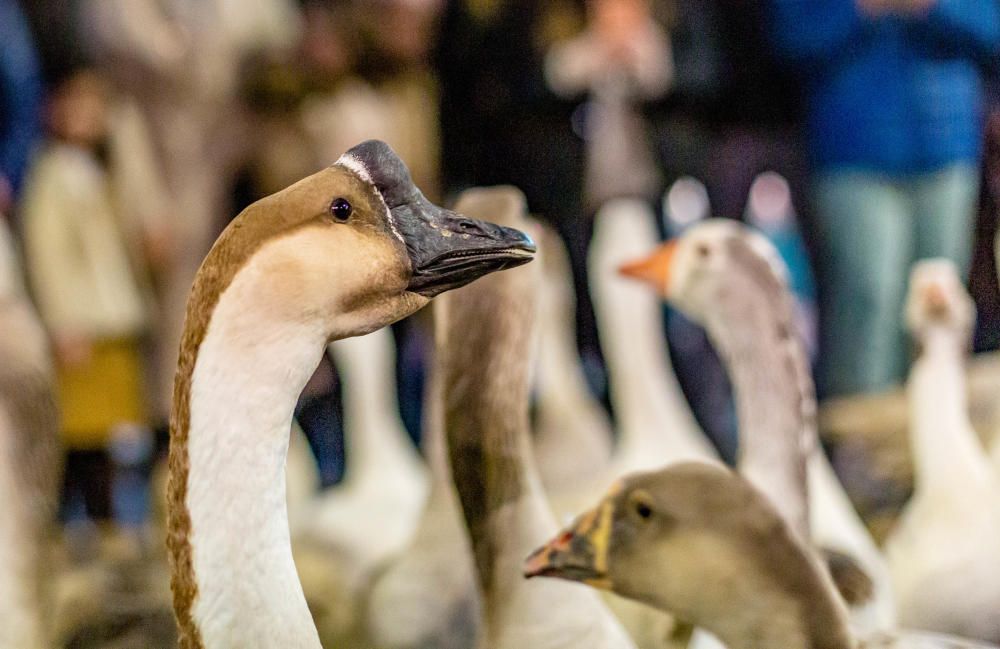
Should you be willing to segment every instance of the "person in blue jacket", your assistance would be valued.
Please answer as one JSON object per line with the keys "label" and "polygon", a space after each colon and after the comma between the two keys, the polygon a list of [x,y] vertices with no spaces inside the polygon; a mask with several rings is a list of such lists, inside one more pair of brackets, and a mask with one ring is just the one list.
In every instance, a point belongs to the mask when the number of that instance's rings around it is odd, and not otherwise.
{"label": "person in blue jacket", "polygon": [[908,268],[917,258],[948,257],[967,273],[969,267],[982,152],[983,73],[1000,60],[1000,0],[772,0],[772,33],[777,51],[802,74],[807,102],[807,138],[815,174],[816,245],[822,292],[819,386],[825,396],[879,390],[899,381],[905,373],[907,353],[902,324],[902,307]]}
{"label": "person in blue jacket", "polygon": [[0,0],[0,215],[9,211],[20,187],[32,148],[41,132],[42,77],[28,21],[16,0]]}

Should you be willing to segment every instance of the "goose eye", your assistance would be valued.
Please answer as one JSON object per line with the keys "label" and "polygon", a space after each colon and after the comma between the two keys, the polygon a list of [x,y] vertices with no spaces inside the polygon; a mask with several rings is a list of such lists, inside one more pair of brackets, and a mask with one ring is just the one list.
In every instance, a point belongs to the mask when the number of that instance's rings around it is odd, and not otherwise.
{"label": "goose eye", "polygon": [[649,505],[643,502],[637,502],[635,505],[636,514],[643,519],[649,519],[652,515],[652,510]]}
{"label": "goose eye", "polygon": [[353,212],[353,208],[349,201],[343,198],[337,198],[330,204],[330,212],[332,216],[336,221],[341,222],[347,221]]}
{"label": "goose eye", "polygon": [[653,512],[650,495],[644,491],[637,491],[632,494],[630,498],[630,503],[632,510],[641,520],[645,521],[651,519],[653,515]]}
{"label": "goose eye", "polygon": [[710,248],[707,244],[701,243],[696,246],[696,253],[698,257],[702,259],[706,259],[710,256],[711,252]]}

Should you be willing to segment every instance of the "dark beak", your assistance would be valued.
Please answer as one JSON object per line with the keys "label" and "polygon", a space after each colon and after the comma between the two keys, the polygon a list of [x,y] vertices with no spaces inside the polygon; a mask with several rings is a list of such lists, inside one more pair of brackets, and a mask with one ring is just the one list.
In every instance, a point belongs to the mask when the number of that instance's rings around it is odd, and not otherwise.
{"label": "dark beak", "polygon": [[523,568],[524,576],[528,578],[539,577],[552,577],[581,582],[600,589],[610,589],[612,584],[607,571],[607,553],[608,521],[603,506],[579,517],[572,525],[546,544],[532,553],[526,560]]}
{"label": "dark beak", "polygon": [[391,209],[393,221],[406,246],[412,266],[412,277],[407,290],[429,298],[445,291],[461,287],[486,274],[522,265],[530,261],[537,249],[533,240],[521,231],[465,217],[457,213],[437,207],[418,193],[413,199]]}

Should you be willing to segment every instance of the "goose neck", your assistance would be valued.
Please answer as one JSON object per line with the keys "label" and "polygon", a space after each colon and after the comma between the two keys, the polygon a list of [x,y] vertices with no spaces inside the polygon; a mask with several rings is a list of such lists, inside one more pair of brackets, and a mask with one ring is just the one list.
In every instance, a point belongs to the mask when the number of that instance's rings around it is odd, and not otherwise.
{"label": "goose neck", "polygon": [[769,497],[801,539],[809,538],[805,456],[816,443],[813,386],[804,351],[794,332],[790,309],[765,308],[755,300],[752,291],[733,293],[732,299],[720,301],[720,314],[708,320],[707,329],[726,366],[732,382],[739,426],[739,454],[738,465],[740,472]]}
{"label": "goose neck", "polygon": [[915,470],[915,481],[918,489],[984,479],[990,474],[989,462],[969,419],[964,360],[964,347],[947,331],[930,332],[923,338],[921,354],[912,366],[907,387],[909,407],[912,448]]}
{"label": "goose neck", "polygon": [[39,539],[31,537],[35,526],[22,507],[28,500],[16,475],[15,449],[10,447],[15,435],[22,432],[14,428],[4,409],[0,406],[0,495],[6,504],[0,511],[0,576],[0,603],[0,646],[42,649],[50,644],[46,641],[42,617],[41,576],[38,552]]}
{"label": "goose neck", "polygon": [[352,483],[361,478],[379,476],[379,467],[402,465],[416,460],[416,453],[400,421],[395,381],[395,360],[391,335],[388,330],[382,329],[363,336],[335,341],[330,348],[343,384],[344,425],[348,467],[345,480]]}
{"label": "goose neck", "polygon": [[[194,592],[189,608],[191,629],[184,629],[185,616],[178,615],[189,646],[218,646],[271,646],[320,647],[319,640],[293,563],[286,505],[285,468],[293,410],[299,394],[318,363],[325,343],[322,334],[304,325],[275,325],[223,295],[212,317],[192,367],[189,381],[186,494],[184,504],[190,521],[182,542],[190,546],[190,574],[184,574],[185,565],[174,556],[175,593]],[[177,527],[172,519],[171,535],[177,534]]]}
{"label": "goose neck", "polygon": [[759,649],[763,647],[780,647],[784,649],[854,649],[855,643],[849,626],[847,609],[836,595],[835,590],[825,570],[802,542],[789,533],[768,538],[758,557],[749,559],[743,567],[746,572],[739,582],[726,585],[724,592],[703,595],[710,598],[701,614],[711,617],[700,621],[731,649]]}
{"label": "goose neck", "polygon": [[664,336],[662,307],[660,301],[642,287],[615,280],[602,290],[597,301],[602,327],[602,343],[611,379],[611,396],[619,432],[619,456],[646,456],[669,453],[670,457],[660,457],[656,463],[711,456],[707,444],[699,431],[673,372]]}

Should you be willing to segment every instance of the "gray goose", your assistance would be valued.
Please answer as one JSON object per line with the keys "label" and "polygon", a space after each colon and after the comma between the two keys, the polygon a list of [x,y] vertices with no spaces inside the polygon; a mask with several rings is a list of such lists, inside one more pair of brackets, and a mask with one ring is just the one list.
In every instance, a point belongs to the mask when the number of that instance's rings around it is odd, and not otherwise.
{"label": "gray goose", "polygon": [[847,612],[822,564],[769,498],[743,477],[726,468],[707,463],[684,462],[653,472],[632,474],[618,483],[596,507],[583,514],[571,525],[529,556],[524,566],[526,577],[556,577],[610,590],[672,613],[714,633],[730,649],[967,649],[994,646],[951,637],[905,632],[877,632],[859,639],[851,630]]}
{"label": "gray goose", "polygon": [[[811,539],[830,554],[838,583],[852,604],[852,621],[866,629],[892,628],[896,618],[888,567],[819,447],[816,427],[814,389],[805,351],[794,325],[792,303],[782,262],[773,246],[760,234],[732,220],[710,219],[696,225],[646,259],[625,266],[622,272],[651,283],[662,296],[705,327],[733,380],[740,434],[738,470],[768,496],[801,539]],[[865,574],[850,566],[858,564]]]}
{"label": "gray goose", "polygon": [[350,149],[332,166],[250,206],[227,227],[201,265],[189,298],[172,409],[168,493],[168,550],[171,562],[173,600],[182,649],[237,647],[317,647],[321,646],[293,562],[286,507],[285,463],[294,403],[330,341],[371,332],[418,310],[434,296],[488,273],[529,262],[536,246],[521,232],[470,219],[430,204],[413,184],[404,163],[383,142],[369,141]]}

